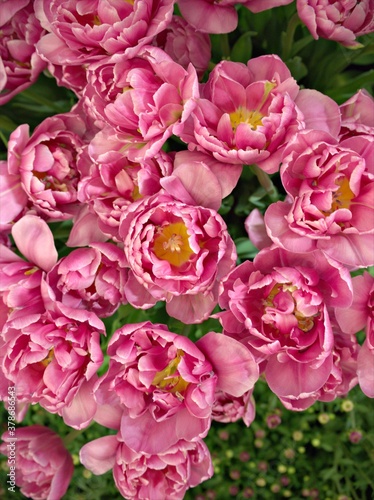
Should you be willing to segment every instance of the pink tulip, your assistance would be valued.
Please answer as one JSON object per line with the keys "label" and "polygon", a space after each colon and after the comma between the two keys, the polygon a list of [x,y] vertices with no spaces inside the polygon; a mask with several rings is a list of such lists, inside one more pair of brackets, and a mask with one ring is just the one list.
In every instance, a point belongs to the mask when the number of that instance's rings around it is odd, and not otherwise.
{"label": "pink tulip", "polygon": [[270,205],[265,214],[265,222],[269,236],[276,244],[287,250],[297,252],[307,252],[320,249],[332,258],[352,268],[372,266],[374,262],[374,183],[372,158],[374,154],[374,138],[370,136],[357,136],[346,139],[340,143],[325,132],[311,130],[300,133],[292,139],[284,152],[281,176],[284,187],[289,196],[288,200]]}
{"label": "pink tulip", "polygon": [[[1,368],[5,377],[17,387],[17,398],[20,403],[38,403],[50,412],[61,414],[67,424],[75,428],[82,428],[89,424],[96,411],[96,404],[92,397],[92,387],[97,377],[96,373],[103,360],[99,337],[104,331],[104,325],[94,314],[54,304],[48,312],[40,309],[40,299],[27,305],[18,304],[16,312],[9,315],[2,332],[3,346],[2,350],[3,356]],[[11,298],[20,300],[27,295],[22,289],[25,285],[30,288],[30,281],[23,280],[16,289],[15,286],[9,288]],[[40,275],[35,287],[28,292],[35,290],[38,299],[40,295]],[[45,304],[45,291],[42,295]]]}
{"label": "pink tulip", "polygon": [[57,66],[70,65],[81,65],[96,61],[110,54],[121,53],[127,58],[133,58],[142,46],[152,41],[153,37],[166,28],[172,16],[174,0],[139,0],[120,2],[112,0],[96,0],[82,4],[78,3],[74,0],[35,0],[35,12],[42,25],[48,32],[37,45],[38,53],[47,61]]}
{"label": "pink tulip", "polygon": [[222,0],[218,1],[212,0],[178,0],[178,5],[183,16],[196,30],[208,33],[215,34],[227,33],[235,30],[238,22],[238,16],[234,5],[242,4],[253,12],[258,12],[282,5],[290,4],[292,0]]}
{"label": "pink tulip", "polygon": [[298,130],[306,128],[315,128],[338,133],[340,128],[340,117],[338,105],[326,96],[316,91],[305,89],[299,92],[299,87],[285,64],[275,55],[266,55],[249,60],[247,65],[238,62],[222,61],[210,72],[208,82],[204,85],[196,106],[181,132],[180,138],[188,144],[188,148],[206,152],[224,163],[246,165],[257,163],[261,169],[269,173],[275,173],[279,168],[282,152],[288,142]]}
{"label": "pink tulip", "polygon": [[100,438],[90,442],[83,446],[80,452],[80,459],[84,466],[98,476],[112,469],[115,483],[119,491],[124,498],[137,500],[142,499],[156,500],[161,499],[182,500],[188,488],[193,487],[213,476],[213,470],[209,450],[201,439],[191,442],[181,440],[166,450],[157,454],[140,453],[132,450],[122,442],[119,435]]}
{"label": "pink tulip", "polygon": [[217,303],[218,285],[220,280],[233,267],[236,257],[235,247],[228,233],[223,219],[212,209],[181,203],[166,194],[161,193],[147,198],[130,206],[120,223],[119,235],[124,244],[124,250],[130,270],[125,293],[128,302],[134,306],[145,309],[151,307],[159,300],[165,300],[168,314],[186,323],[200,322],[207,318]]}
{"label": "pink tulip", "polygon": [[360,90],[344,103],[340,105],[342,117],[340,140],[357,135],[374,135],[374,98],[365,90]]}
{"label": "pink tulip", "polygon": [[341,265],[325,257],[323,253],[293,254],[284,251],[274,246],[257,254],[253,262],[246,261],[234,269],[222,283],[219,304],[224,311],[217,314],[226,334],[242,342],[253,354],[258,363],[263,363],[262,367],[269,387],[282,401],[289,399],[295,400],[304,399],[322,388],[330,376],[333,364],[334,337],[328,307],[335,306],[349,307],[352,300],[351,279],[348,271]]}
{"label": "pink tulip", "polygon": [[353,287],[353,301],[350,309],[336,308],[335,312],[337,320],[342,331],[348,334],[355,334],[364,329],[366,334],[366,337],[358,355],[358,368],[357,370],[359,383],[362,390],[368,397],[374,398],[374,377],[373,373],[374,355],[374,277],[367,272],[362,275],[356,276],[352,279]]}
{"label": "pink tulip", "polygon": [[160,181],[164,176],[170,175],[173,169],[172,160],[167,154],[161,151],[152,158],[138,162],[132,162],[124,157],[112,159],[106,158],[101,161],[94,162],[89,156],[86,147],[77,162],[81,177],[78,185],[78,198],[80,202],[88,204],[91,213],[97,216],[97,224],[102,231],[118,241],[118,231],[121,215],[127,211],[130,204],[139,199],[159,192],[161,188]]}
{"label": "pink tulip", "polygon": [[88,111],[96,120],[97,125],[103,128],[91,142],[89,154],[101,163],[110,154],[116,153],[120,157],[124,155],[132,161],[140,161],[154,156],[172,134],[178,135],[195,105],[194,99],[198,96],[198,80],[195,68],[190,64],[186,70],[176,62],[160,48],[146,45],[136,57],[130,60],[119,54],[95,64],[90,65],[87,76],[88,82],[84,92],[84,101]]}
{"label": "pink tulip", "polygon": [[123,251],[111,243],[97,243],[88,248],[75,249],[67,256],[62,258],[46,275],[46,282],[53,291],[53,300],[58,301],[71,308],[86,309],[95,313],[99,317],[105,317],[110,316],[117,310],[121,303],[126,303],[123,292],[127,278],[127,271],[124,267],[125,263]]}
{"label": "pink tulip", "polygon": [[215,401],[212,412],[212,420],[225,423],[235,422],[241,419],[248,428],[254,420],[256,411],[255,408],[255,402],[252,393],[252,389],[240,397],[234,397],[222,391],[217,391],[215,397]]}
{"label": "pink tulip", "polygon": [[36,128],[29,138],[29,125],[20,125],[10,136],[8,147],[8,171],[10,175],[16,175],[20,177],[22,187],[37,213],[54,220],[62,220],[71,218],[77,209],[77,193],[78,173],[76,167],[76,158],[83,144],[82,138],[86,131],[85,125],[79,114],[72,112],[47,118]]}
{"label": "pink tulip", "polygon": [[0,232],[10,233],[12,223],[22,216],[24,211],[25,213],[28,200],[27,195],[22,186],[19,175],[12,175],[8,174],[7,161],[0,161],[0,204],[1,208],[0,215]]}
{"label": "pink tulip", "polygon": [[115,332],[108,345],[108,352],[110,363],[108,372],[100,378],[95,388],[95,395],[98,405],[98,411],[94,419],[103,425],[120,430],[121,437],[125,444],[134,451],[155,454],[166,450],[182,439],[189,441],[206,435],[210,426],[216,390],[225,392],[235,397],[241,397],[252,388],[258,377],[258,367],[249,351],[237,341],[213,332],[208,333],[195,344],[189,338],[170,332],[165,325],[146,323],[126,325]]}
{"label": "pink tulip", "polygon": [[207,69],[211,58],[211,42],[208,34],[197,31],[183,18],[179,16],[173,16],[167,28],[155,37],[153,44],[161,48],[176,62],[186,69],[190,63],[194,66],[200,79]]}
{"label": "pink tulip", "polygon": [[40,425],[34,425],[26,427],[17,427],[16,438],[12,437],[9,433],[3,433],[2,438],[3,442],[0,446],[0,452],[8,457],[13,457],[12,451],[14,451],[14,459],[10,466],[9,477],[12,481],[12,471],[14,471],[14,482],[24,496],[36,500],[59,500],[65,495],[74,471],[74,467],[72,457],[65,447],[61,438],[54,431]]}
{"label": "pink tulip", "polygon": [[40,73],[46,68],[47,64],[40,58],[35,49],[35,45],[39,40],[44,32],[38,20],[35,18],[33,4],[30,0],[4,0],[2,3],[0,19],[0,106],[6,103],[16,95],[26,89],[36,81]]}
{"label": "pink tulip", "polygon": [[347,47],[360,47],[361,45],[355,38],[374,31],[374,4],[373,0],[365,0],[361,1],[353,0],[338,1],[318,0],[297,0],[297,9],[299,17],[309,30],[316,40],[320,37],[336,41]]}

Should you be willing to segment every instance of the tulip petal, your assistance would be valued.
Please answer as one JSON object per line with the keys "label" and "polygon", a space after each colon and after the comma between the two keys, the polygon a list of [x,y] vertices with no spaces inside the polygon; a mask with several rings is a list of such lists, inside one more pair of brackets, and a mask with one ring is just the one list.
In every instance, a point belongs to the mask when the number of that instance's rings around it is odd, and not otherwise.
{"label": "tulip petal", "polygon": [[28,260],[43,270],[48,271],[54,266],[58,259],[57,251],[55,247],[53,234],[46,222],[37,216],[31,215],[26,215],[15,223],[12,229],[12,235],[19,250]]}
{"label": "tulip petal", "polygon": [[252,389],[259,376],[259,368],[252,355],[244,345],[232,338],[215,332],[209,332],[195,343],[202,351],[213,365],[213,368],[218,377],[216,388],[236,397],[240,397],[246,392]]}

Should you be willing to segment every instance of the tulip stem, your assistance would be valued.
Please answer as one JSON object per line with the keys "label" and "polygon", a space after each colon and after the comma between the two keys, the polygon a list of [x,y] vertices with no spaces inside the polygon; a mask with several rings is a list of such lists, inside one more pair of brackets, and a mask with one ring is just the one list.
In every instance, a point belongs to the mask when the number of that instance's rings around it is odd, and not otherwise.
{"label": "tulip stem", "polygon": [[74,430],[68,433],[63,439],[63,441],[66,447],[68,445],[76,439],[76,437],[80,435],[84,430],[84,429],[80,430]]}
{"label": "tulip stem", "polygon": [[261,186],[263,187],[270,198],[272,202],[278,201],[278,199],[279,199],[277,190],[270,177],[268,174],[258,167],[258,165],[252,165],[253,172],[254,172]]}
{"label": "tulip stem", "polygon": [[297,13],[295,13],[290,19],[283,39],[282,56],[283,61],[287,61],[292,55],[293,43],[295,32],[297,27],[301,22]]}
{"label": "tulip stem", "polygon": [[230,58],[231,51],[228,37],[227,33],[220,35],[221,44],[221,48],[222,58],[223,59],[229,60]]}

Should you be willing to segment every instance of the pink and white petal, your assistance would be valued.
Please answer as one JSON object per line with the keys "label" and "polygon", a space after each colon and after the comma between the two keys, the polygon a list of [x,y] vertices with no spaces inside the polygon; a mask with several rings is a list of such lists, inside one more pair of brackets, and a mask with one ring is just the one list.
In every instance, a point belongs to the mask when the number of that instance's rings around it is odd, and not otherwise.
{"label": "pink and white petal", "polygon": [[98,216],[90,212],[88,206],[83,206],[76,216],[66,244],[69,247],[81,247],[89,245],[92,243],[103,242],[107,241],[109,237],[101,231],[98,225]]}
{"label": "pink and white petal", "polygon": [[92,472],[96,475],[101,475],[113,468],[115,461],[116,453],[119,443],[116,435],[110,435],[108,436],[104,436],[88,443],[83,446],[80,451],[80,460],[84,467]]}
{"label": "pink and white petal", "polygon": [[[176,177],[184,188],[186,192],[183,200],[180,196],[184,194],[174,181],[174,186],[170,186],[170,177],[164,178],[160,180],[161,185],[174,197],[185,203],[201,206],[217,210],[221,207],[222,197],[221,186],[215,174],[206,166],[200,163],[194,162],[190,162],[179,166],[173,173],[171,178]],[[168,186],[175,189],[168,189]]]}
{"label": "pink and white petal", "polygon": [[338,255],[338,260],[350,268],[362,268],[369,267],[374,265],[374,234],[350,234],[348,235],[336,235],[330,240],[319,240],[317,245],[319,249],[335,260]]}
{"label": "pink and white petal", "polygon": [[170,302],[166,304],[166,310],[169,315],[187,324],[200,323],[208,318],[217,303],[215,299],[209,295],[198,294],[196,295],[188,295],[174,296]]}
{"label": "pink and white petal", "polygon": [[65,423],[75,429],[83,429],[89,425],[94,417],[97,409],[97,404],[93,396],[93,387],[98,377],[93,377],[88,381],[84,381],[79,389],[72,402],[68,406],[64,406],[61,413]]}
{"label": "pink and white petal", "polygon": [[13,225],[12,230],[12,235],[19,251],[31,262],[43,270],[48,271],[55,265],[58,259],[57,251],[55,247],[53,234],[46,222],[37,216],[31,215],[26,215]]}
{"label": "pink and white petal", "polygon": [[232,338],[215,332],[209,332],[195,343],[212,364],[214,372],[218,375],[217,385],[217,389],[234,396],[239,397],[251,389],[252,389],[259,376],[259,368],[251,353],[244,345]]}
{"label": "pink and white petal", "polygon": [[338,104],[330,98],[320,92],[313,89],[302,89],[295,100],[296,104],[301,110],[304,116],[305,124],[307,129],[322,130],[327,132],[337,139],[340,132],[341,124],[341,114]]}
{"label": "pink and white petal", "polygon": [[286,202],[279,201],[270,205],[264,215],[264,219],[268,234],[275,244],[283,248],[292,252],[299,253],[309,252],[316,249],[314,241],[306,237],[303,237],[299,234],[293,232],[289,227],[286,217],[292,208],[292,205]]}

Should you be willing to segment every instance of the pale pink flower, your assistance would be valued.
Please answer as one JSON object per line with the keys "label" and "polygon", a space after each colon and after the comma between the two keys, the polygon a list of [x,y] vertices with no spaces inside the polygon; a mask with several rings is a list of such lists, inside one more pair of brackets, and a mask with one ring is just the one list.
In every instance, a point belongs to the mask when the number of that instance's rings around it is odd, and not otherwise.
{"label": "pale pink flower", "polygon": [[187,323],[200,322],[207,318],[217,303],[219,282],[235,264],[236,256],[235,246],[228,233],[226,225],[220,215],[214,210],[199,206],[189,205],[176,201],[167,194],[161,193],[144,199],[136,204],[132,204],[120,223],[119,235],[124,245],[124,250],[130,270],[128,282],[125,291],[126,298],[133,306],[145,309],[151,307],[159,300],[166,300],[166,309],[169,315]]}
{"label": "pale pink flower", "polygon": [[265,214],[265,222],[270,238],[278,245],[287,250],[297,252],[307,252],[319,249],[331,257],[353,268],[374,265],[374,175],[372,159],[374,154],[374,136],[356,136],[340,142],[322,131],[305,131],[300,133],[291,140],[284,153],[281,175],[283,185],[289,196],[287,200],[278,202],[269,206]]}
{"label": "pale pink flower", "polygon": [[15,468],[15,482],[24,496],[36,500],[59,500],[65,495],[74,471],[73,461],[60,436],[50,429],[39,424],[26,427],[17,427],[16,438],[12,436],[7,432],[2,435],[3,442],[0,447],[0,452],[10,458],[10,450],[14,450],[15,454],[14,465],[10,465]]}
{"label": "pale pink flower", "polygon": [[95,474],[100,475],[112,469],[115,483],[121,494],[124,498],[137,500],[142,499],[158,500],[159,499],[182,500],[187,489],[193,487],[210,478],[213,474],[213,468],[208,448],[201,439],[191,442],[181,440],[166,450],[156,455],[136,452],[130,449],[118,436],[106,436],[90,442],[82,447],[80,453],[80,459],[84,466]]}
{"label": "pale pink flower", "polygon": [[3,105],[16,95],[24,90],[35,82],[41,72],[45,69],[47,65],[36,52],[35,46],[44,32],[39,22],[34,15],[33,2],[29,0],[2,0],[1,4],[0,23],[0,105]]}
{"label": "pale pink flower", "polygon": [[215,400],[212,411],[212,420],[224,423],[236,422],[241,419],[248,428],[255,419],[256,409],[255,402],[252,394],[254,390],[251,390],[239,397],[235,397],[221,391],[216,391]]}
{"label": "pale pink flower", "polygon": [[321,389],[329,378],[333,365],[334,338],[328,308],[332,306],[349,307],[352,300],[351,279],[348,270],[319,252],[304,254],[293,254],[282,250],[274,246],[257,254],[253,262],[245,261],[233,270],[222,283],[219,304],[224,311],[217,314],[226,334],[241,341],[254,355],[257,362],[261,363],[269,388],[281,399],[303,399]]}
{"label": "pale pink flower", "polygon": [[127,271],[125,267],[125,258],[122,250],[111,243],[94,243],[88,248],[74,249],[68,256],[62,258],[45,276],[46,282],[54,293],[54,299],[69,307],[79,309],[85,309],[93,312],[99,317],[111,316],[121,304],[126,303],[123,292],[127,278]]}
{"label": "pale pink flower", "polygon": [[47,118],[37,127],[29,138],[29,126],[25,124],[18,127],[10,136],[8,147],[8,171],[10,175],[20,176],[22,186],[34,208],[38,213],[51,220],[62,220],[71,218],[78,208],[77,195],[78,172],[76,166],[76,157],[83,144],[83,136],[86,130],[85,125],[79,114],[72,112]]}
{"label": "pale pink flower", "polygon": [[158,34],[153,40],[153,44],[161,48],[176,62],[186,69],[190,63],[194,66],[199,77],[201,78],[208,67],[211,56],[211,42],[208,34],[197,31],[183,18],[179,16],[173,16],[171,21],[165,30]]}
{"label": "pale pink flower", "polygon": [[154,156],[172,134],[179,135],[184,123],[193,110],[198,92],[198,80],[195,68],[190,64],[186,70],[158,47],[148,46],[142,49],[136,57],[130,60],[119,54],[95,64],[90,65],[88,72],[88,83],[84,92],[84,102],[87,108],[87,112],[93,114],[98,126],[105,127],[91,142],[89,153],[94,159],[100,161],[114,152],[119,156],[125,154],[131,161],[137,161]]}
{"label": "pale pink flower", "polygon": [[54,65],[83,65],[100,59],[110,54],[121,53],[127,58],[133,58],[142,46],[151,42],[154,36],[166,28],[171,18],[173,11],[174,0],[136,0],[132,1],[102,0],[94,0],[87,2],[77,2],[73,0],[35,0],[35,12],[42,25],[48,32],[37,45],[38,53],[46,60]]}
{"label": "pale pink flower", "polygon": [[342,331],[349,334],[355,334],[364,328],[366,333],[366,337],[358,355],[358,367],[357,371],[359,383],[362,390],[368,397],[374,398],[374,373],[373,369],[374,363],[374,277],[365,271],[363,275],[356,276],[352,279],[353,287],[353,301],[350,309],[335,308],[336,318]]}
{"label": "pale pink flower", "polygon": [[359,47],[362,45],[355,38],[374,31],[374,4],[373,0],[364,0],[360,1],[356,0],[333,1],[325,0],[297,0],[296,4],[299,17],[309,30],[316,40],[320,37],[336,41],[347,47]]}
{"label": "pale pink flower", "polygon": [[337,134],[340,129],[340,115],[338,105],[328,97],[316,91],[305,89],[301,91],[286,65],[275,55],[266,55],[249,60],[247,65],[238,62],[222,61],[210,72],[208,81],[203,87],[200,97],[180,136],[183,141],[187,143],[189,149],[197,149],[212,155],[217,160],[233,164],[258,164],[260,168],[269,173],[275,173],[279,168],[282,152],[285,146],[298,130],[309,128],[323,129]]}
{"label": "pale pink flower", "polygon": [[96,214],[98,219],[97,224],[104,233],[110,235],[113,239],[118,240],[118,231],[121,215],[126,212],[130,204],[139,199],[159,192],[161,188],[160,181],[163,177],[171,174],[173,169],[172,159],[165,153],[161,151],[151,158],[138,162],[132,162],[123,156],[115,159],[106,158],[101,161],[94,162],[87,154],[87,148],[85,148],[77,163],[81,178],[77,186],[79,202],[89,204],[90,212]]}
{"label": "pale pink flower", "polygon": [[344,103],[340,105],[342,119],[340,135],[340,140],[356,135],[370,135],[374,136],[374,98],[364,89],[360,90]]}
{"label": "pale pink flower", "polygon": [[110,360],[108,372],[98,380],[94,393],[99,407],[94,419],[107,427],[120,429],[121,437],[125,444],[134,451],[155,454],[166,450],[182,439],[190,441],[206,435],[209,430],[216,389],[238,397],[251,390],[258,377],[258,367],[249,351],[237,341],[213,332],[206,334],[195,344],[187,337],[170,332],[165,325],[146,323],[125,325],[114,333],[108,345],[108,353]]}

